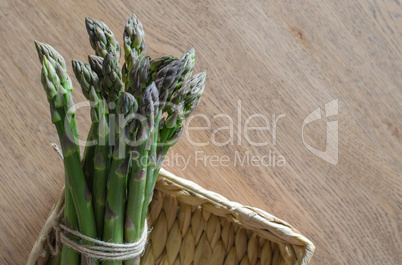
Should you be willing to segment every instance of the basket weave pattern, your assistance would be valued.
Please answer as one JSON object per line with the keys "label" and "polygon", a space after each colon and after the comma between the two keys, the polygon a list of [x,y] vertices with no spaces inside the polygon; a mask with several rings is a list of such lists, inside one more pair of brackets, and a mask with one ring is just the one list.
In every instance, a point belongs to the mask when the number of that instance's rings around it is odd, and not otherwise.
{"label": "basket weave pattern", "polygon": [[[148,225],[152,229],[149,238],[149,242],[141,259],[141,265],[238,265],[293,265],[297,264],[304,265],[309,264],[314,251],[314,245],[289,224],[261,210],[230,201],[216,193],[206,190],[192,182],[180,178],[162,169],[155,190],[153,200],[149,209]],[[64,202],[62,196],[45,225],[29,257],[27,265],[45,265],[49,255],[47,240],[51,240],[52,226],[56,220],[57,213],[61,210]]]}

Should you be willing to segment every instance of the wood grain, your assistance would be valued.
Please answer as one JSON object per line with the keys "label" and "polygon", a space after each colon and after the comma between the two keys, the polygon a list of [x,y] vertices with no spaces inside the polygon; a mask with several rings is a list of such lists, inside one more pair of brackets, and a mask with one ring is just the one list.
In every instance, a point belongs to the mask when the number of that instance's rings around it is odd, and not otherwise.
{"label": "wood grain", "polygon": [[[212,121],[210,130],[188,131],[190,138],[184,137],[170,152],[169,157],[181,155],[190,159],[186,170],[181,162],[166,169],[239,202],[261,208],[293,225],[314,242],[317,248],[312,264],[402,264],[401,240],[402,170],[401,104],[402,100],[402,4],[400,0],[313,1],[141,1],[5,1],[0,2],[1,59],[0,64],[0,144],[0,258],[1,264],[23,264],[63,184],[62,163],[49,144],[57,141],[56,132],[49,120],[48,105],[40,83],[40,67],[33,43],[34,39],[52,44],[69,62],[74,58],[84,60],[91,51],[83,22],[86,15],[103,20],[120,37],[125,21],[134,11],[144,24],[149,55],[180,54],[192,46],[197,52],[196,71],[208,70],[207,88],[197,114],[204,114]],[[310,152],[303,143],[301,135],[303,120],[319,106],[324,116],[324,104],[338,98],[340,114],[309,124],[305,130],[305,142],[318,149],[325,150],[326,122],[337,120],[339,124],[339,159],[336,165],[325,162]],[[251,145],[243,131],[247,118],[256,113],[267,116],[272,126],[272,116],[286,115],[277,122],[276,143],[272,141],[273,131],[250,131],[249,138],[255,142],[270,142],[265,147]],[[235,154],[244,156],[248,150],[251,155],[261,156],[273,153],[286,159],[285,166],[234,165]],[[195,159],[197,150],[207,155],[228,156],[231,160],[228,166],[214,166],[215,162],[204,163]],[[214,115],[229,114],[234,124],[233,144],[218,146],[211,141],[225,142],[230,135],[226,129],[214,134],[215,129],[228,125],[228,120]],[[83,139],[89,127],[88,109],[78,111],[80,131]],[[206,126],[205,120],[196,117],[190,126]],[[264,126],[264,119],[256,117],[249,126]],[[75,102],[84,101],[76,81]],[[205,146],[194,146],[190,141],[211,142]],[[238,100],[241,100],[241,119],[238,115]]]}

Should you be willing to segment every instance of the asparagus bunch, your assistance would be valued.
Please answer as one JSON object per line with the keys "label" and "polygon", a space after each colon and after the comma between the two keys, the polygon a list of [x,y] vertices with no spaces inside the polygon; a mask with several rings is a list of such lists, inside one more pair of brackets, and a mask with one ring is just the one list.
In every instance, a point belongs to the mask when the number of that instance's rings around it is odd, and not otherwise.
{"label": "asparagus bunch", "polygon": [[[72,61],[73,70],[83,94],[90,103],[91,109],[91,128],[87,138],[88,142],[81,158],[78,142],[78,130],[76,125],[74,104],[72,100],[72,82],[66,71],[66,63],[59,53],[47,44],[35,42],[42,66],[42,83],[48,98],[52,121],[56,126],[64,156],[66,195],[64,214],[64,223],[85,235],[108,242],[119,243],[137,242],[144,232],[148,207],[152,199],[153,191],[162,162],[169,148],[175,144],[183,133],[185,121],[199,104],[205,85],[206,71],[192,76],[195,62],[195,50],[191,49],[184,53],[180,58],[170,55],[152,59],[146,55],[145,35],[142,24],[133,13],[126,24],[123,35],[124,63],[122,70],[119,69],[120,47],[114,35],[105,23],[86,17],[85,22],[91,46],[96,54],[88,56],[88,64],[77,60]],[[86,264],[139,264],[139,258],[125,261],[100,260],[80,258],[80,254],[69,248],[63,247],[61,255],[51,259],[52,264],[67,264],[71,265]]]}

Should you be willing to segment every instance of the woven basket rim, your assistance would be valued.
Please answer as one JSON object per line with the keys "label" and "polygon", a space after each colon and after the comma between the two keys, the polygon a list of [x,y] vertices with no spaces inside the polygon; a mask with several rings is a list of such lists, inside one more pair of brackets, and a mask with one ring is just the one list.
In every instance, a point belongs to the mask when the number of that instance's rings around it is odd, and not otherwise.
{"label": "woven basket rim", "polygon": [[[218,216],[223,216],[247,229],[250,229],[263,238],[279,243],[289,244],[303,247],[305,252],[305,256],[300,264],[308,264],[315,251],[315,247],[313,243],[292,226],[288,223],[278,218],[259,208],[243,205],[237,202],[231,201],[218,193],[208,190],[189,180],[181,178],[162,168],[159,174],[159,180],[156,186],[156,189],[172,194],[182,201],[188,203],[187,197],[196,197],[200,200],[204,200],[214,206],[215,208],[207,207],[211,212]],[[182,189],[182,191],[174,191],[169,187],[173,184]],[[163,185],[163,179],[171,182]]]}
{"label": "woven basket rim", "polygon": [[[261,237],[274,242],[295,246],[299,258],[296,264],[305,265],[309,264],[314,252],[315,248],[314,244],[288,223],[258,208],[243,205],[239,203],[231,201],[219,194],[215,192],[207,190],[193,182],[176,176],[165,169],[161,169],[155,189],[168,194],[175,196],[178,200],[193,206],[200,206],[215,215],[229,219],[229,220],[242,226],[243,228],[251,230]],[[58,199],[53,207],[46,222],[42,228],[38,238],[33,247],[26,264],[29,265],[35,265],[36,261],[49,255],[49,250],[47,244],[48,235],[52,232],[53,225],[58,222],[57,218],[64,205],[64,186]]]}

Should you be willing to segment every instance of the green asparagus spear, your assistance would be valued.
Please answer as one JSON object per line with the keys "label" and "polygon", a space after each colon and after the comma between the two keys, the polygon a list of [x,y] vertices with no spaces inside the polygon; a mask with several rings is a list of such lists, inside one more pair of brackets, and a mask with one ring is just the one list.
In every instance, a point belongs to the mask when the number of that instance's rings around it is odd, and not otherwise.
{"label": "green asparagus spear", "polygon": [[[96,145],[94,142],[98,138],[96,137],[97,131],[97,127],[94,127],[94,121],[91,125],[90,131],[88,135],[83,157],[82,161],[82,165],[85,178],[87,184],[89,189],[91,190],[93,181],[94,170],[93,158],[94,160],[95,150]],[[89,100],[89,94],[91,90],[95,85],[99,91],[99,79],[97,75],[92,75],[92,72],[84,71],[85,67],[81,68],[81,64],[83,67],[83,63],[73,60],[72,64],[75,75],[81,86],[84,96]],[[92,104],[96,104],[93,101]]]}
{"label": "green asparagus spear", "polygon": [[[131,228],[126,228],[126,240],[129,242],[135,241],[135,237],[140,235],[140,228],[141,210],[144,199],[145,178],[139,178],[138,172],[142,170],[144,175],[148,165],[148,153],[150,149],[151,142],[149,137],[154,127],[154,118],[156,114],[155,107],[158,103],[157,91],[154,82],[145,89],[145,90],[140,102],[140,108],[137,126],[138,127],[132,159],[132,171],[133,181],[129,183],[129,197],[127,209],[128,209],[126,220],[126,222]],[[138,187],[138,181],[143,181],[139,184],[141,188]],[[137,200],[133,198],[141,198]]]}
{"label": "green asparagus spear", "polygon": [[[63,220],[64,224],[74,230],[78,230],[79,229],[77,215],[75,208],[74,203],[71,192],[68,188],[68,174],[67,165],[63,159],[64,164],[65,178],[65,193],[64,214],[64,218]],[[60,262],[55,264],[67,265],[68,264],[75,265],[79,265],[79,254],[73,249],[63,245],[62,250],[60,257]],[[50,105],[51,111],[52,121],[55,125],[60,139],[62,139],[64,131],[64,127],[62,119],[63,114],[63,110],[57,111],[52,104]]]}
{"label": "green asparagus spear", "polygon": [[[151,156],[149,156],[154,139],[155,125],[155,117],[158,112],[158,103],[159,99],[158,92],[154,82],[144,90],[140,103],[140,108],[137,123],[138,128],[135,143],[136,143],[132,158],[132,175],[128,183],[128,194],[127,211],[125,223],[125,240],[128,242],[135,242],[140,238],[144,228],[145,219],[142,218],[143,210],[146,200],[146,187],[152,179],[148,178],[147,171],[153,172],[152,167],[154,167],[156,156],[151,153]],[[138,259],[132,259],[125,262],[125,264],[132,264],[138,261]]]}
{"label": "green asparagus spear", "polygon": [[68,174],[69,183],[71,184],[71,191],[77,211],[78,220],[83,233],[92,236],[95,234],[93,228],[91,227],[94,223],[90,200],[87,199],[91,197],[91,195],[86,189],[85,191],[86,186],[80,162],[80,156],[77,136],[76,132],[75,109],[71,94],[66,91],[72,91],[72,86],[67,88],[67,86],[72,82],[64,81],[68,79],[66,73],[60,73],[52,64],[51,58],[47,56],[43,56],[42,78],[42,82],[47,92],[50,103],[56,112],[53,116],[60,116],[63,121],[64,118],[64,129],[61,141],[64,159],[71,174]]}
{"label": "green asparagus spear", "polygon": [[138,19],[136,15],[132,14],[126,23],[123,35],[124,46],[125,58],[125,62],[123,68],[123,73],[129,73],[131,68],[137,60],[143,58],[146,53],[146,49],[145,36],[142,24]]}
{"label": "green asparagus spear", "polygon": [[[59,97],[55,97],[54,107],[58,115],[64,119],[64,131],[62,136],[61,143],[64,159],[69,173],[67,182],[71,192],[77,212],[79,226],[82,233],[92,237],[96,237],[96,232],[94,228],[94,221],[91,202],[91,195],[87,188],[81,166],[79,148],[78,144],[73,132],[76,125],[74,103],[73,105],[71,94],[66,94],[60,89],[58,89],[57,93],[62,93]],[[59,82],[53,73],[54,69],[44,56],[43,63],[43,70],[42,75],[47,85],[51,82],[54,87],[60,87]]]}
{"label": "green asparagus spear", "polygon": [[[94,141],[96,137],[94,132],[93,131],[94,129],[92,124],[86,141],[87,145],[85,147],[82,160],[83,170],[88,184],[90,187],[93,181],[93,180],[89,179],[90,177],[88,176],[93,176],[94,172],[94,166],[93,162],[95,155],[95,150],[96,144],[93,144],[93,140]],[[88,60],[91,66],[92,71],[94,71],[98,76],[99,81],[102,77],[102,68],[103,58],[99,56],[93,55],[89,55]]]}
{"label": "green asparagus spear", "polygon": [[104,58],[108,53],[112,52],[115,56],[117,61],[120,61],[120,47],[113,33],[106,24],[100,21],[86,17],[85,20],[86,28],[88,33],[91,46],[95,51],[96,55],[100,56]]}
{"label": "green asparagus spear", "polygon": [[63,153],[65,165],[67,169],[67,177],[66,181],[67,187],[71,194],[77,214],[80,231],[84,234],[91,237],[96,237],[96,233],[91,202],[91,195],[87,188],[80,161],[79,147],[77,143],[78,139],[78,132],[76,128],[75,113],[74,102],[73,104],[71,93],[67,92],[72,90],[71,81],[61,65],[57,65],[56,61],[52,59],[49,55],[44,55],[42,61],[42,83],[48,96],[48,100],[51,106],[52,113],[52,120],[61,122],[65,128],[59,128],[61,137],[60,141]]}
{"label": "green asparagus spear", "polygon": [[[52,119],[52,123],[55,124],[60,141],[62,139],[64,131],[64,110],[57,111],[56,108],[55,103],[63,100],[63,91],[67,91],[59,83],[57,75],[54,71],[51,71],[51,79],[46,74],[48,71],[43,66],[41,79],[44,89],[45,89],[50,106],[50,111]],[[68,174],[66,162],[63,160],[64,164],[66,192],[65,193],[64,224],[75,230],[78,229],[78,221],[72,196],[70,191],[67,187]],[[65,71],[65,62],[63,58],[54,48],[49,45],[35,41],[35,44],[41,63],[43,63],[46,57],[51,58],[54,63],[54,67],[60,67]],[[70,264],[73,265],[78,265],[79,261],[79,255],[75,250],[63,245],[60,259],[62,265]],[[57,86],[53,85],[52,80],[59,85]]]}
{"label": "green asparagus spear", "polygon": [[110,168],[109,155],[109,132],[106,101],[100,96],[100,82],[96,73],[92,70],[90,66],[82,62],[75,60],[72,63],[75,75],[81,86],[84,95],[91,102],[91,113],[92,125],[97,142],[95,146],[94,155],[92,161],[94,170],[93,175],[93,181],[91,184],[91,188],[93,197],[94,211],[98,237],[102,239],[105,208],[106,179]]}
{"label": "green asparagus spear", "polygon": [[[118,138],[117,144],[113,153],[113,159],[107,185],[107,193],[105,219],[104,232],[103,240],[107,242],[119,243],[123,243],[124,227],[124,210],[126,193],[125,189],[125,185],[130,163],[130,156],[126,156],[127,152],[126,152],[129,128],[129,124],[134,118],[134,113],[138,110],[138,105],[136,100],[130,93],[122,92],[117,104],[117,113],[119,116],[119,125],[116,134]],[[105,261],[104,264],[112,265],[122,264],[122,261]]]}

